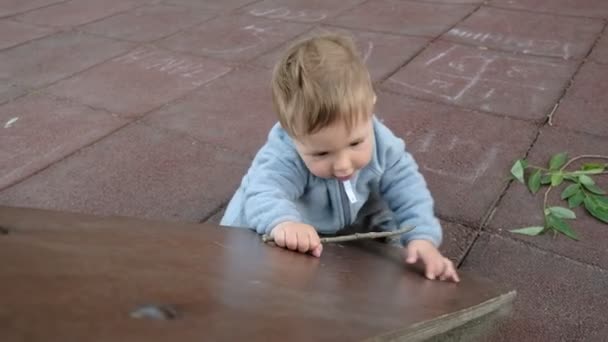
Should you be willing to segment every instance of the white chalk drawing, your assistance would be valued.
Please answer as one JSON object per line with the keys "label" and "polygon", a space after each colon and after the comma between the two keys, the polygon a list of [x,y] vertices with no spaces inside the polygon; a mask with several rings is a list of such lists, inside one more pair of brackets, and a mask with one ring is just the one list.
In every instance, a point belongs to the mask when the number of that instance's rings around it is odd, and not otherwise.
{"label": "white chalk drawing", "polygon": [[[249,42],[243,45],[236,46],[230,47],[223,49],[217,49],[205,47],[202,48],[201,51],[208,54],[224,55],[227,54],[235,54],[243,52],[243,51],[258,47],[261,44],[265,42],[265,35],[269,35],[272,34],[272,27],[269,26],[265,27],[261,27],[254,25],[248,25],[241,28],[241,31],[247,32],[252,38]],[[229,41],[228,39],[223,41]]]}
{"label": "white chalk drawing", "polygon": [[194,86],[199,86],[209,82],[221,76],[230,70],[227,68],[220,68],[223,70],[213,70],[199,62],[195,62],[190,59],[172,55],[168,52],[156,49],[142,47],[124,55],[111,60],[116,63],[127,64],[133,64],[145,70],[155,70],[159,72],[184,78],[192,79],[191,84]]}
{"label": "white chalk drawing", "polygon": [[[437,146],[436,150],[441,150],[448,153],[453,153],[458,150],[465,151],[477,151],[481,145],[479,141],[463,138],[456,136],[447,137],[443,134],[431,130],[422,134],[418,133],[408,144],[408,151],[416,153],[424,153],[431,152],[431,146]],[[471,168],[467,170],[451,168],[447,169],[424,164],[419,165],[422,169],[432,173],[451,178],[470,184],[476,183],[474,182],[485,173],[496,159],[500,150],[498,145],[492,145],[483,149],[482,153],[468,153],[469,156],[475,156],[476,160],[471,163]],[[406,138],[415,135],[410,131],[405,134]]]}
{"label": "white chalk drawing", "polygon": [[505,35],[500,33],[478,32],[470,30],[457,28],[453,28],[446,34],[461,38],[465,40],[474,41],[481,43],[487,43],[506,48],[514,49],[526,54],[536,54],[563,58],[568,60],[571,56],[570,49],[570,44],[551,39],[536,39],[510,35]]}
{"label": "white chalk drawing", "polygon": [[322,13],[311,13],[311,11],[304,10],[296,11],[283,7],[267,9],[254,9],[249,12],[251,15],[269,18],[272,19],[295,20],[305,22],[315,22],[320,21],[326,18],[328,14]]}
{"label": "white chalk drawing", "polygon": [[20,118],[16,117],[14,117],[10,119],[5,123],[4,128],[8,128],[12,127],[12,125]]}
{"label": "white chalk drawing", "polygon": [[[424,63],[426,74],[423,79],[427,81],[420,85],[414,85],[393,76],[387,81],[427,94],[431,94],[452,102],[456,102],[460,100],[476,86],[482,87],[483,94],[479,95],[478,100],[489,101],[499,93],[496,86],[505,85],[515,88],[521,88],[541,92],[545,92],[547,88],[538,82],[539,66],[555,68],[559,67],[559,64],[535,60],[529,60],[497,54],[486,51],[479,51],[471,55],[462,55],[452,58],[457,52],[458,48],[465,49],[454,45],[430,58]],[[492,67],[498,64],[502,67]]]}

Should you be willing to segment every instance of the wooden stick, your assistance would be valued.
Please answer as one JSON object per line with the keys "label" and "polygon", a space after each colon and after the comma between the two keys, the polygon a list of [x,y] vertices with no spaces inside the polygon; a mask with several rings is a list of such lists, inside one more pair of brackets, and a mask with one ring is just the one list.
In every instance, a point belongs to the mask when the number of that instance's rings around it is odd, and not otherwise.
{"label": "wooden stick", "polygon": [[[414,229],[414,226],[405,226],[395,231],[379,232],[357,233],[350,235],[339,236],[333,237],[326,237],[320,238],[321,243],[332,243],[350,241],[364,239],[374,239],[404,234]],[[262,236],[262,242],[274,242],[274,238],[271,236],[266,234]]]}

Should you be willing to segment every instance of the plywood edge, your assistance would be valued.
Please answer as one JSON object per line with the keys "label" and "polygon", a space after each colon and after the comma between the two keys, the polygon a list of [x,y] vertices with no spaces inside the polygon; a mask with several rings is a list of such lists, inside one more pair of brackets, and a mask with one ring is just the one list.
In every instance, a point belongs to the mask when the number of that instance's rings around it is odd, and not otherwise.
{"label": "plywood edge", "polygon": [[365,341],[372,342],[397,341],[422,341],[444,333],[496,311],[512,302],[516,295],[516,291],[513,290],[476,305],[451,313],[439,316],[433,319],[415,324],[402,329],[368,339]]}

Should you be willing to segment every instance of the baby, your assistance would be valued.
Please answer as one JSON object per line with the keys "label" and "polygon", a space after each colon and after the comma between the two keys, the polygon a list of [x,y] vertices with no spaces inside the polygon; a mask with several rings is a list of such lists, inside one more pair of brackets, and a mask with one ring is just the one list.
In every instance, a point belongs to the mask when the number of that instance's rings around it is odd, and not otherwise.
{"label": "baby", "polygon": [[401,236],[399,242],[404,248],[405,263],[423,262],[427,279],[460,281],[451,261],[443,256],[437,249],[442,239],[441,225],[434,214],[434,203],[425,181],[412,157],[405,149],[404,142],[393,134],[373,113],[376,97],[368,71],[358,54],[351,39],[345,36],[329,34],[307,39],[292,46],[274,68],[272,80],[272,99],[279,122],[270,130],[267,141],[255,157],[251,166],[231,200],[220,225],[255,229],[258,233],[271,235],[278,246],[320,257],[323,249],[318,234],[339,234],[363,227],[367,230],[393,230],[407,225],[416,227]]}

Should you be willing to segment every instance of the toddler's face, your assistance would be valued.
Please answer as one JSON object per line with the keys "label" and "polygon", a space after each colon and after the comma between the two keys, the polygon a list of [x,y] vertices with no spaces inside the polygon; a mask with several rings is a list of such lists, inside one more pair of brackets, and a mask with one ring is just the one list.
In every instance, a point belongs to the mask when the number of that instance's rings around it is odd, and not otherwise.
{"label": "toddler's face", "polygon": [[371,117],[361,120],[349,131],[344,123],[338,122],[324,128],[318,132],[295,140],[296,147],[298,152],[308,168],[315,176],[328,179],[333,178],[340,180],[346,180],[353,176],[356,171],[365,167],[370,161],[372,156],[373,140],[373,126]]}

